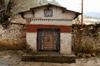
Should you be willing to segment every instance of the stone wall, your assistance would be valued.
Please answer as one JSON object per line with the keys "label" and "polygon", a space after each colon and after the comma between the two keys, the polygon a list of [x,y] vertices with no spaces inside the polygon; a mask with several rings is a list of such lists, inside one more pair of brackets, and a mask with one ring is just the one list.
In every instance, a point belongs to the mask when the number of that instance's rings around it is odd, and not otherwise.
{"label": "stone wall", "polygon": [[11,25],[7,26],[7,28],[4,28],[1,24],[0,27],[0,49],[16,49],[14,50],[21,49],[25,49],[26,45],[26,29],[25,25],[21,24],[9,24]]}
{"label": "stone wall", "polygon": [[[100,24],[96,24],[94,25],[82,25],[84,26],[80,29],[79,29],[81,25],[73,25],[73,32],[72,33],[73,37],[72,40],[73,38],[72,44],[78,44],[80,38],[82,39],[80,40],[84,43],[83,44],[88,41],[89,42],[90,42],[94,45],[94,49],[97,51],[100,51]],[[82,31],[81,34],[81,36],[79,36],[79,30]]]}

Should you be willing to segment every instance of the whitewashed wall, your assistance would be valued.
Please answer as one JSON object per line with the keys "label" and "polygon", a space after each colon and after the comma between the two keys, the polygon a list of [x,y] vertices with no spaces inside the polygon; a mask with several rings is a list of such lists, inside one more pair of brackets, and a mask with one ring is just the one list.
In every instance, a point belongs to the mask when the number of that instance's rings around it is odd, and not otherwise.
{"label": "whitewashed wall", "polygon": [[30,45],[30,48],[33,49],[34,52],[37,52],[37,33],[30,33],[27,32],[26,36],[27,34],[26,38],[28,40],[26,40],[28,45]]}
{"label": "whitewashed wall", "polygon": [[67,11],[64,13],[63,14],[61,9],[62,8],[54,7],[49,8],[53,10],[53,17],[44,17],[44,9],[46,9],[46,7],[44,7],[40,8],[34,9],[35,15],[34,13],[34,17],[31,11],[25,12],[24,15],[25,18],[33,18],[46,19],[73,19],[75,17],[75,13],[73,12]]}
{"label": "whitewashed wall", "polygon": [[[63,54],[71,55],[71,34],[69,33],[61,33],[60,36],[61,37],[60,40],[60,53]],[[27,42],[27,44],[30,45],[31,49],[33,49],[34,52],[37,52],[37,32],[35,33],[28,33],[27,31],[27,38],[26,36]]]}
{"label": "whitewashed wall", "polygon": [[30,24],[33,25],[58,25],[69,26],[67,25],[71,26],[72,25],[72,21],[70,20],[61,21],[59,20],[45,20],[47,21],[43,20],[32,20]]}
{"label": "whitewashed wall", "polygon": [[60,41],[60,53],[63,54],[70,55],[71,53],[71,40],[72,36],[71,33],[61,33],[60,38],[61,36]]}

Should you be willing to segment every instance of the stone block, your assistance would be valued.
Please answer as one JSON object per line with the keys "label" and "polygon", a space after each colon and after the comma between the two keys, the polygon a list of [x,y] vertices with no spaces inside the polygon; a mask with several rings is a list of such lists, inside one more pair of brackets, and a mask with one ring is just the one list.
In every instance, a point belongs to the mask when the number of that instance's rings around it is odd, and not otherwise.
{"label": "stone block", "polygon": [[34,55],[23,55],[22,57],[22,61],[28,61],[41,62],[49,62],[62,63],[75,63],[76,61],[75,62],[76,57],[73,55],[65,56],[61,55],[63,56],[57,55],[59,56],[55,55],[50,55],[52,56],[48,55],[36,55],[38,56]]}

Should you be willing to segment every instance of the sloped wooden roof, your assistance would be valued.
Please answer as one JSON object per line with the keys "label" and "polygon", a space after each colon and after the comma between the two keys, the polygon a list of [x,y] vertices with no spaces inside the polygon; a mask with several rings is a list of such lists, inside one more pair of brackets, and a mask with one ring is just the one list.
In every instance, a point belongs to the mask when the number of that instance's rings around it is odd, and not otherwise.
{"label": "sloped wooden roof", "polygon": [[82,14],[80,13],[75,11],[69,10],[67,8],[60,6],[48,3],[48,4],[40,6],[38,6],[30,9],[41,8],[39,7],[51,6],[60,7],[58,8],[65,9],[66,11],[70,11],[75,13]]}

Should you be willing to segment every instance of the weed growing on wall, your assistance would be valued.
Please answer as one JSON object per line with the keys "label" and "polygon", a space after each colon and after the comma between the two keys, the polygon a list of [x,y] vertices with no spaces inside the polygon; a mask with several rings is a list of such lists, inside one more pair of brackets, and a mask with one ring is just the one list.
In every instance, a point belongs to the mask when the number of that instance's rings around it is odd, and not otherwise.
{"label": "weed growing on wall", "polygon": [[[74,51],[75,54],[81,56],[83,53],[85,53],[87,54],[90,53],[90,54],[94,52],[94,45],[93,45],[93,42],[89,41],[86,39],[83,38],[86,37],[89,33],[86,32],[90,32],[87,30],[88,27],[86,25],[85,26],[83,24],[80,24],[79,20],[78,22],[76,22],[76,24],[75,23],[73,28],[73,32],[72,33],[73,33],[72,39],[73,41],[72,41],[72,49]],[[95,36],[92,34],[92,35],[89,35],[90,38],[93,35],[93,36]],[[95,34],[95,33],[94,34]]]}

